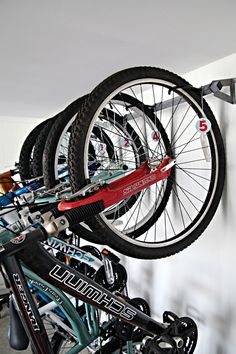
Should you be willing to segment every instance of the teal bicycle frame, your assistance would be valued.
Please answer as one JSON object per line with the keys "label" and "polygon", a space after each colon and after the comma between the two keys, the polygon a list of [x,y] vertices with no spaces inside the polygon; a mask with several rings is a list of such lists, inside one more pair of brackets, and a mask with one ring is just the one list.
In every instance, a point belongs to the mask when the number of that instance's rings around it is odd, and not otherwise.
{"label": "teal bicycle frame", "polygon": [[108,321],[102,324],[98,324],[97,310],[92,306],[88,304],[85,304],[85,317],[86,318],[82,319],[76,310],[74,306],[68,297],[61,291],[38,276],[25,266],[22,267],[27,280],[35,287],[42,292],[55,303],[55,308],[57,305],[65,315],[68,320],[78,342],[75,346],[68,351],[68,354],[73,354],[77,353],[86,347],[100,336],[102,332],[106,330],[115,320],[113,317]]}
{"label": "teal bicycle frame", "polygon": [[[52,301],[38,309],[41,316],[46,313],[49,307],[51,311],[59,308],[70,324],[70,328],[65,324],[65,330],[69,330],[77,343],[66,353],[71,354],[76,354],[87,347],[104,333],[116,320],[116,318],[109,315],[109,319],[100,324],[98,310],[93,306],[87,303],[84,303],[85,309],[85,315],[80,316],[71,300],[72,296],[70,298],[67,296],[60,290],[37,275],[26,266],[22,264],[22,269],[28,284],[32,286],[45,295],[45,296]],[[12,239],[12,234],[6,230],[1,233],[1,241],[7,242],[5,241]],[[127,341],[126,346],[127,354],[133,354],[133,345],[131,341]],[[96,262],[96,257],[89,259],[88,257],[88,263],[92,261]],[[80,257],[76,257],[76,255],[69,255],[81,262]],[[64,244],[64,242],[55,239],[60,246],[60,243]],[[59,325],[63,327],[63,322]],[[60,321],[63,321],[62,317]]]}

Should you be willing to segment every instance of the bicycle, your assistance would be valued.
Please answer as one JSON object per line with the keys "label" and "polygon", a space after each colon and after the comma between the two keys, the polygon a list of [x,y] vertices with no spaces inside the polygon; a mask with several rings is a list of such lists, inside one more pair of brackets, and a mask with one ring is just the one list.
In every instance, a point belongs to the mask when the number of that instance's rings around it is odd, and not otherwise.
{"label": "bicycle", "polygon": [[[185,81],[173,74],[160,69],[150,68],[132,68],[116,74],[106,80],[94,90],[80,110],[72,128],[72,135],[70,144],[69,163],[73,194],[59,204],[59,209],[63,212],[72,208],[78,208],[58,218],[48,224],[51,228],[48,234],[54,234],[84,219],[92,229],[107,235],[104,239],[109,239],[112,246],[117,250],[124,251],[129,255],[142,258],[154,258],[163,257],[176,253],[191,244],[203,231],[213,216],[219,202],[223,187],[225,165],[223,144],[219,130],[211,111],[203,99],[200,91],[192,87]],[[190,191],[179,184],[178,175],[198,186],[199,191],[205,190],[203,198],[196,204],[190,201]],[[168,347],[162,348],[158,338],[149,341],[142,351],[149,353],[154,349],[159,353],[167,353]],[[174,232],[170,221],[166,228],[170,205],[178,215],[178,231]],[[161,239],[147,240],[149,229],[156,234],[157,225],[164,220],[164,227],[159,229],[165,236]],[[64,289],[68,286],[67,280],[78,280],[68,268],[61,268]],[[117,167],[110,162],[114,156],[119,163],[119,168],[126,163],[122,173],[113,179],[109,173]],[[148,194],[154,196],[145,210],[145,215],[141,217],[140,210],[145,204],[145,199]],[[92,175],[95,180],[91,183],[90,163],[95,160],[99,161]],[[184,350],[168,338],[169,350]],[[106,147],[102,157],[96,144],[105,143]],[[183,194],[193,209],[183,206]],[[124,218],[129,219],[132,212],[134,220],[128,225],[124,223]],[[182,139],[189,128],[188,139],[184,143]],[[191,154],[192,160],[185,159],[184,154]],[[193,213],[191,220],[186,221],[186,215]],[[132,153],[135,158],[132,162],[127,157]],[[172,324],[179,320],[172,314]],[[109,156],[107,146],[114,150]],[[199,153],[203,154],[201,159],[194,157]],[[55,284],[61,283],[59,278],[54,279]],[[39,253],[44,251],[40,247],[36,248]],[[203,165],[210,167],[205,170],[201,169]],[[204,134],[201,133],[201,129],[208,131]],[[99,181],[99,176],[103,176],[103,181]],[[194,190],[194,198],[199,195]],[[78,130],[83,127],[80,136]],[[202,179],[206,184],[198,183]],[[178,197],[182,192],[182,200]],[[94,135],[94,131],[101,132]],[[152,90],[152,99],[149,98]],[[139,137],[134,139],[135,134]],[[68,277],[63,278],[65,273]],[[187,350],[192,350],[193,346]]]}
{"label": "bicycle", "polygon": [[[93,231],[96,236],[95,242],[99,243],[99,234],[103,233],[107,244],[121,253],[126,248],[126,254],[138,258],[162,258],[176,253],[187,247],[201,235],[211,220],[218,206],[223,189],[225,170],[225,160],[223,143],[215,118],[203,98],[201,92],[176,75],[161,69],[140,67],[128,69],[113,75],[97,87],[84,101],[76,119],[69,117],[69,123],[74,122],[69,134],[71,134],[68,159],[71,184],[74,193],[91,182],[101,179],[107,184],[112,183],[113,179],[117,180],[137,169],[146,161],[161,163],[166,156],[178,161],[172,168],[171,175],[159,183],[153,183],[132,196],[112,205],[101,213],[85,221],[88,226],[88,239],[93,240]],[[48,163],[47,183],[55,183],[57,179],[57,165],[60,160],[67,161],[67,153],[61,158],[58,148],[68,126],[64,126],[54,143],[54,150],[45,148],[45,159]],[[98,149],[100,141],[104,147],[103,153]],[[96,166],[91,175],[91,163]],[[94,131],[100,132],[100,136],[95,136]],[[101,136],[106,136],[105,140],[101,140]],[[48,159],[49,152],[53,154]]]}
{"label": "bicycle", "polygon": [[[5,240],[0,249],[0,259],[5,271],[5,275],[11,287],[21,317],[28,335],[30,337],[33,350],[38,353],[53,353],[52,345],[54,341],[50,343],[36,305],[28,288],[22,268],[21,260],[37,275],[24,268],[27,277],[33,280],[33,285],[40,288],[44,293],[45,289],[49,289],[46,293],[66,314],[67,318],[72,325],[66,328],[70,335],[75,336],[78,342],[68,353],[76,353],[86,347],[105,332],[103,327],[103,332],[97,331],[95,315],[91,315],[91,325],[87,328],[73,310],[67,299],[60,290],[64,291],[68,294],[106,312],[119,319],[118,325],[129,332],[124,322],[129,325],[143,329],[145,335],[150,335],[140,352],[149,353],[193,353],[197,339],[197,329],[195,324],[190,318],[180,318],[170,313],[164,313],[165,324],[157,322],[125,300],[121,295],[117,296],[100,286],[91,279],[69,267],[48,253],[39,242],[45,241],[51,236],[57,234],[73,222],[75,215],[77,220],[82,217],[81,209],[78,208],[67,212],[62,216],[45,226],[12,238],[12,234],[7,229],[4,233]],[[122,342],[122,347],[128,353],[133,353],[132,337],[126,332],[126,340]],[[111,350],[114,339],[104,344],[105,349]],[[110,323],[106,323],[105,333],[109,336]],[[95,310],[87,307],[87,316]],[[63,331],[60,335],[60,343],[64,338]],[[113,351],[106,351],[103,353],[110,353]],[[9,242],[5,241],[10,238]]]}

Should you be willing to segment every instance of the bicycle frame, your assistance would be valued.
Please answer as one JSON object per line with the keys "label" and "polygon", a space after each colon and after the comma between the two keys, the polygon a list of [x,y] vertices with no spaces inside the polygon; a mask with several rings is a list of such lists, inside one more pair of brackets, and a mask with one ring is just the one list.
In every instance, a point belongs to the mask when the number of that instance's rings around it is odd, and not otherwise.
{"label": "bicycle frame", "polygon": [[[0,254],[7,250],[7,255],[3,257],[2,262],[10,284],[25,327],[28,334],[32,341],[33,348],[39,353],[48,354],[52,353],[49,341],[44,329],[42,321],[27,284],[19,258],[40,278],[41,285],[43,281],[50,284],[50,288],[58,294],[56,287],[80,300],[104,311],[118,318],[142,329],[151,334],[158,335],[165,333],[165,326],[155,321],[123,300],[102,287],[89,278],[64,264],[49,254],[38,241],[45,240],[47,237],[43,229],[38,229],[33,232],[26,234],[23,239],[18,237],[13,239],[7,244],[3,244]],[[36,276],[35,280],[40,280]],[[25,251],[21,252],[22,248]]]}
{"label": "bicycle frame", "polygon": [[[166,157],[157,168],[154,163],[155,168],[152,170],[149,161],[144,162],[138,169],[131,173],[119,179],[112,182],[107,186],[106,185],[100,188],[98,187],[96,191],[90,196],[86,196],[85,198],[74,201],[71,200],[75,197],[82,195],[83,189],[59,203],[58,208],[60,211],[64,211],[84,206],[85,205],[91,204],[102,201],[105,209],[127,198],[160,181],[169,177],[171,173],[172,168],[175,162],[171,157]],[[89,185],[84,187],[84,190],[89,187]]]}
{"label": "bicycle frame", "polygon": [[[90,343],[91,343],[114,322],[114,317],[105,323],[98,324],[95,307],[85,304],[85,315],[84,319],[87,323],[87,327],[85,324],[80,315],[76,311],[70,300],[58,289],[54,287],[31,271],[23,265],[22,268],[25,278],[26,277],[28,285],[31,289],[36,290],[37,294],[44,299],[48,303],[50,299],[53,302],[38,309],[41,316],[45,313],[44,311],[53,315],[55,320],[59,322],[59,325],[73,335],[78,342],[68,353],[72,354],[82,350]],[[80,263],[84,263],[89,265],[96,269],[100,268],[104,263],[91,254],[84,251],[75,246],[70,245],[65,242],[52,237],[48,240],[46,244],[49,248],[53,247],[53,249],[60,251],[71,258],[76,260]],[[51,312],[54,308],[58,313],[69,321],[71,328],[66,325]],[[4,239],[7,239],[6,234]],[[130,353],[132,354],[131,348]]]}
{"label": "bicycle frame", "polygon": [[29,193],[38,189],[42,187],[43,185],[39,183],[32,183],[27,186],[17,189],[16,191],[8,192],[0,197],[0,206],[4,207],[5,206],[9,205],[13,202],[14,198],[22,195],[26,193]]}
{"label": "bicycle frame", "polygon": [[[4,244],[0,249],[0,253],[6,251],[2,262],[10,284],[27,333],[32,341],[32,345],[36,352],[44,354],[52,352],[49,341],[42,322],[40,315],[29,290],[19,259],[35,273],[38,277],[36,283],[43,289],[49,283],[53,294],[60,295],[56,291],[56,287],[78,299],[86,303],[87,311],[90,305],[100,309],[113,316],[134,326],[136,326],[153,335],[162,335],[166,333],[166,326],[155,321],[151,318],[96,283],[91,279],[69,267],[48,253],[38,241],[45,241],[49,238],[46,231],[41,227],[33,231],[14,238],[8,244]],[[169,156],[158,167],[154,165],[153,171],[147,161],[137,170],[129,175],[125,176],[117,181],[111,182],[109,186],[98,190],[94,195],[75,202],[68,201],[61,204],[63,212],[66,203],[66,209],[70,209],[76,207],[79,209],[89,203],[92,204],[102,201],[103,208],[125,199],[147,187],[169,176],[174,162]],[[78,351],[82,349],[98,337],[99,333],[90,322],[89,327],[94,337],[89,336],[79,337]],[[59,224],[63,222],[64,228],[67,227],[61,218]],[[80,335],[75,331],[74,332],[76,337]],[[77,326],[81,321],[77,318]],[[78,327],[71,323],[72,328]],[[91,209],[92,214],[95,209]],[[12,236],[11,231],[8,236]]]}
{"label": "bicycle frame", "polygon": [[18,312],[21,318],[22,323],[29,338],[31,338],[31,343],[33,350],[37,353],[44,353],[53,354],[49,340],[42,321],[33,298],[27,285],[27,283],[23,273],[21,265],[18,259],[14,256],[9,256],[4,260],[3,265],[4,271],[11,288],[14,295],[15,302],[17,306]]}
{"label": "bicycle frame", "polygon": [[[64,295],[61,291],[50,284],[38,276],[29,269],[23,265],[23,270],[24,274],[29,282],[36,288],[44,293],[53,301],[55,306],[51,305],[50,310],[58,306],[66,316],[67,320],[69,320],[71,327],[78,342],[73,348],[68,351],[68,354],[72,354],[77,353],[83,349],[96,339],[98,338],[100,334],[110,326],[113,321],[114,323],[114,318],[98,327],[96,316],[96,310],[91,305],[85,304],[85,316],[87,323],[87,327],[85,324],[80,315],[76,312],[74,307],[68,297]],[[38,310],[42,316],[44,312],[44,307],[48,312],[46,305]]]}

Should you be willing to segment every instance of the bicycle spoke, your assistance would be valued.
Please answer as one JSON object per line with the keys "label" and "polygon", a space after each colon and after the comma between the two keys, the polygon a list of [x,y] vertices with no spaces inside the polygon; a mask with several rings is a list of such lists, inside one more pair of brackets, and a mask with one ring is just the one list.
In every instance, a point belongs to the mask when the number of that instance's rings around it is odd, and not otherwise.
{"label": "bicycle spoke", "polygon": [[202,188],[207,192],[208,192],[208,189],[200,183],[187,172],[183,169],[181,168],[179,169],[190,177],[188,178],[190,178]]}
{"label": "bicycle spoke", "polygon": [[[198,174],[191,172],[190,173],[188,168],[187,171],[188,169],[188,174],[190,174],[196,176],[209,182],[212,181],[210,179],[202,176]],[[175,168],[180,170],[184,170],[180,167],[179,168],[177,164],[175,167]],[[186,169],[187,168],[183,169],[186,170]]]}
{"label": "bicycle spoke", "polygon": [[[198,115],[195,115],[185,128],[179,136],[174,142],[171,142],[171,143],[172,148],[183,135],[190,125],[192,125],[193,120],[194,121],[197,116]],[[197,130],[196,133],[198,133]]]}

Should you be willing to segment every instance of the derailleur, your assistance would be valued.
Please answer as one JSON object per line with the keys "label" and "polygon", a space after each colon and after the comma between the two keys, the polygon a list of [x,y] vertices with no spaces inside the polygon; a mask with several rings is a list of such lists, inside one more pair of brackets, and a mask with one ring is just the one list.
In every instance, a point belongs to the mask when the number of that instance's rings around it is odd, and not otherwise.
{"label": "derailleur", "polygon": [[163,322],[168,326],[164,332],[161,336],[150,337],[146,337],[142,346],[142,353],[145,354],[192,354],[196,347],[198,335],[197,327],[195,323],[191,318],[187,317],[180,317],[180,318],[171,312],[166,311],[163,315]]}

